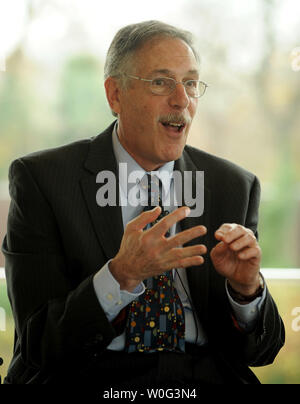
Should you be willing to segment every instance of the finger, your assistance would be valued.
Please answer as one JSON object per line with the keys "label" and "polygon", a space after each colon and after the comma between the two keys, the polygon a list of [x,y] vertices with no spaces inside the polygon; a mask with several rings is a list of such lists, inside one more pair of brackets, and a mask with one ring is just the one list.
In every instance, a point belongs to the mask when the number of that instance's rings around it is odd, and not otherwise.
{"label": "finger", "polygon": [[220,242],[211,250],[211,254],[215,255],[217,254],[221,255],[225,253],[228,248],[228,245],[225,243],[221,241],[222,242]]}
{"label": "finger", "polygon": [[173,266],[172,268],[185,268],[193,266],[197,266],[202,265],[205,261],[203,257],[198,255],[197,256],[189,257],[182,259],[179,262],[178,260],[178,264]]}
{"label": "finger", "polygon": [[206,254],[207,250],[206,246],[202,245],[195,245],[197,246],[192,246],[180,248],[174,248],[166,254],[166,260],[171,268],[178,268],[187,266],[189,263],[194,262],[193,266],[194,265],[203,264],[204,260],[198,258],[205,254]]}
{"label": "finger", "polygon": [[249,248],[244,250],[238,254],[238,258],[242,260],[249,260],[254,258],[256,259],[260,259],[261,257],[261,249],[258,247],[254,248]]}
{"label": "finger", "polygon": [[157,219],[161,212],[161,207],[158,206],[153,209],[148,211],[145,211],[141,213],[141,214],[132,220],[127,224],[127,229],[131,231],[136,231],[143,230],[147,225],[151,223]]}
{"label": "finger", "polygon": [[201,226],[196,226],[187,230],[181,232],[167,239],[168,247],[168,248],[172,248],[181,246],[194,239],[198,237],[204,236],[207,232],[207,230],[205,226],[199,225]]}
{"label": "finger", "polygon": [[155,274],[159,274],[172,269],[177,268],[184,268],[189,266],[200,265],[204,263],[204,259],[201,255],[206,254],[207,250],[206,246],[202,245],[195,245],[197,246],[192,246],[180,248],[174,248],[165,253],[163,258],[160,263],[160,265],[155,268],[150,269],[156,271]]}
{"label": "finger", "polygon": [[224,223],[215,233],[215,237],[219,240],[223,240],[223,242],[226,236],[227,240],[229,236],[237,229],[242,230],[237,226],[239,225],[232,223],[234,224]]}
{"label": "finger", "polygon": [[157,223],[150,229],[149,228],[149,232],[151,232],[154,237],[159,237],[165,235],[170,228],[176,223],[181,220],[182,220],[187,217],[190,213],[190,209],[187,207],[181,207],[166,216]]}
{"label": "finger", "polygon": [[247,233],[249,233],[254,234],[251,230],[246,228],[241,225],[235,224],[224,224],[216,231],[215,236],[218,240],[221,240],[228,244],[229,244],[241,237]]}
{"label": "finger", "polygon": [[199,255],[199,256],[207,253],[207,249],[205,245],[199,244],[200,245],[186,247],[180,248],[173,248],[170,252],[170,254],[178,260],[185,258]]}
{"label": "finger", "polygon": [[246,234],[245,234],[237,240],[232,242],[230,245],[230,249],[231,249],[236,252],[237,252],[247,247],[254,247],[257,243],[257,241],[254,235],[247,232]]}

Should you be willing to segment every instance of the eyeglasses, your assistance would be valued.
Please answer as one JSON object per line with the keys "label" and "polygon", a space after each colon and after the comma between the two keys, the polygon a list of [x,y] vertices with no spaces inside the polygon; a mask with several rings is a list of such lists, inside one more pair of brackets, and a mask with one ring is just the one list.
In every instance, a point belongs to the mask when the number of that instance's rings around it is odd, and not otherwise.
{"label": "eyeglasses", "polygon": [[205,92],[208,85],[202,81],[198,80],[187,80],[183,82],[177,82],[175,79],[166,77],[160,77],[153,79],[146,79],[139,77],[131,75],[126,75],[130,78],[150,83],[150,89],[153,94],[160,95],[164,96],[169,95],[173,92],[177,84],[182,84],[185,88],[187,95],[194,98],[199,98],[203,96]]}

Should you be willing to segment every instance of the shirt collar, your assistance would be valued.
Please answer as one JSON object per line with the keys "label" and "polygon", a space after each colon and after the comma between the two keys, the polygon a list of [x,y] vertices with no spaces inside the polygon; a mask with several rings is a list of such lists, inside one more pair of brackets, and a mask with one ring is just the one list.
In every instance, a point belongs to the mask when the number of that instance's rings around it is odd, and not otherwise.
{"label": "shirt collar", "polygon": [[[117,121],[112,131],[112,141],[113,149],[118,166],[118,168],[120,163],[127,163],[127,172],[119,169],[119,182],[122,189],[125,190],[128,188],[128,177],[134,170],[137,174],[137,182],[141,182],[146,173],[149,174],[152,172],[146,172],[133,158],[125,149],[121,144],[118,137],[117,132]],[[173,173],[174,165],[174,161],[170,161],[165,164],[156,171],[154,172],[157,176],[162,182],[163,189],[166,195],[169,191],[172,179],[171,174]]]}

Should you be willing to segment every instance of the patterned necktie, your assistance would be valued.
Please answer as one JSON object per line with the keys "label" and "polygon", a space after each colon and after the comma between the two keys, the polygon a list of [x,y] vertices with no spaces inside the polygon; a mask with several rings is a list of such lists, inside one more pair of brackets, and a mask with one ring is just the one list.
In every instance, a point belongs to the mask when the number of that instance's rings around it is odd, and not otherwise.
{"label": "patterned necktie", "polygon": [[[130,304],[129,309],[126,327],[126,339],[125,350],[130,353],[133,352],[153,352],[166,350],[171,351],[184,351],[185,337],[184,310],[181,302],[173,283],[172,271],[168,271],[158,276],[155,276],[144,281],[146,288],[145,292]],[[161,205],[162,211],[156,222],[169,213],[162,207],[162,186],[161,182],[156,176],[152,177],[147,174],[148,180],[148,206],[143,210],[150,210],[156,205]],[[166,238],[170,235],[166,233]]]}

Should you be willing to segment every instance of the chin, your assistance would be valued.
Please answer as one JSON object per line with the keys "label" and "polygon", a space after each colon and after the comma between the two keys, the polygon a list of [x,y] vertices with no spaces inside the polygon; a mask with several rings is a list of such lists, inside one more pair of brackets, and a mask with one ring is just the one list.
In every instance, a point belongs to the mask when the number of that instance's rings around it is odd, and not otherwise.
{"label": "chin", "polygon": [[181,156],[183,152],[184,146],[179,148],[176,148],[176,150],[170,150],[170,149],[164,153],[163,160],[166,163],[170,161],[174,161],[178,160]]}

